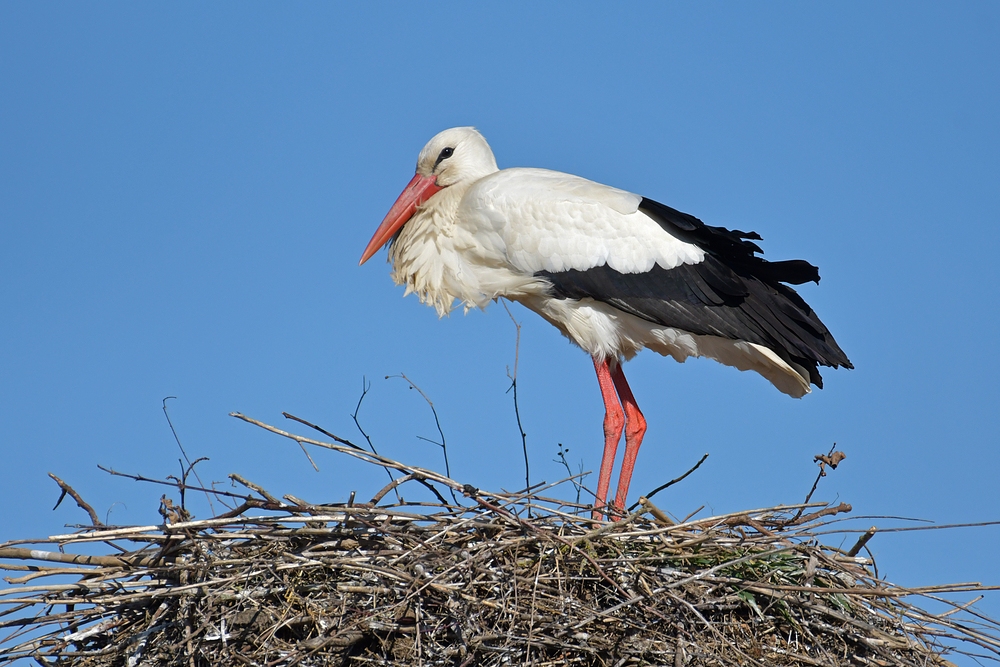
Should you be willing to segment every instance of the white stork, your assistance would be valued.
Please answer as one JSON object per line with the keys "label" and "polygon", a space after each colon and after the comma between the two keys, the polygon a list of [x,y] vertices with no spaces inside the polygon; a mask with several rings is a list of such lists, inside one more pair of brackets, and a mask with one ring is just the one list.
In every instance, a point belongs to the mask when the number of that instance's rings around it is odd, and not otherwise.
{"label": "white stork", "polygon": [[770,262],[758,256],[760,235],[705,225],[697,218],[646,198],[572,175],[532,167],[499,170],[489,144],[475,128],[461,126],[438,133],[419,153],[415,175],[390,210],[362,254],[361,265],[388,242],[393,280],[444,316],[460,301],[468,311],[502,297],[519,303],[542,316],[593,358],[605,408],[604,427],[605,443],[596,496],[595,519],[603,514],[618,443],[624,430],[626,447],[613,507],[624,508],[637,454],[647,426],[620,365],[645,347],[682,362],[689,357],[708,357],[741,370],[755,370],[785,394],[798,398],[823,385],[817,365],[852,368],[850,361],[812,309],[787,285],[819,280],[818,268],[802,260]]}

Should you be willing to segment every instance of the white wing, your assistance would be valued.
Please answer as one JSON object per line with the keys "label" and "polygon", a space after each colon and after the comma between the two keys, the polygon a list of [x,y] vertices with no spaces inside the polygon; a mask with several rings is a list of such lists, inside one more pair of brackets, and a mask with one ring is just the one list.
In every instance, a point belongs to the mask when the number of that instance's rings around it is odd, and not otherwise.
{"label": "white wing", "polygon": [[638,209],[642,197],[572,175],[541,169],[517,168],[503,170],[479,180],[467,191],[460,204],[457,218],[474,233],[479,243],[490,245],[516,269],[528,273],[540,271],[559,272],[571,269],[584,270],[605,264],[622,273],[644,273],[657,264],[666,269],[703,261],[704,251],[669,234],[654,220]]}

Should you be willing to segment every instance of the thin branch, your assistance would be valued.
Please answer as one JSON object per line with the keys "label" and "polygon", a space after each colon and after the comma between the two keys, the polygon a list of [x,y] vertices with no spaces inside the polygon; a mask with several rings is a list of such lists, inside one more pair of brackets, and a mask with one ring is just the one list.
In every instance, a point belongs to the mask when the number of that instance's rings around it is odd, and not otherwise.
{"label": "thin branch", "polygon": [[[304,424],[326,435],[332,435],[316,425],[294,416],[286,412],[282,412],[282,414],[285,418],[294,420]],[[316,472],[319,472],[319,468],[309,453],[305,446],[300,443],[300,446],[303,452]]]}
{"label": "thin branch", "polygon": [[80,508],[87,512],[94,526],[102,526],[104,525],[100,520],[92,506],[87,503],[71,486],[52,473],[48,473],[48,476],[56,482],[62,490],[62,492],[53,509],[54,510],[59,506],[64,498],[68,495],[72,497]]}
{"label": "thin branch", "polygon": [[[804,504],[808,504],[816,490],[821,479],[826,476],[825,465],[829,464],[832,469],[836,469],[837,465],[844,457],[842,453],[840,457],[834,460],[836,445],[834,442],[831,448],[827,455],[817,455],[814,459],[818,464],[819,468],[819,472],[813,483],[813,484],[805,499]],[[798,515],[792,518],[792,521],[796,521],[804,510],[800,510]]]}
{"label": "thin branch", "polygon": [[333,434],[319,426],[298,417],[287,412],[282,412],[282,415],[286,418],[303,424],[331,438],[337,442],[361,451],[365,451],[364,448],[354,443]]}
{"label": "thin branch", "polygon": [[[658,487],[644,496],[647,500],[661,491],[673,485],[678,483],[697,470],[708,457],[710,453],[705,453],[696,464],[682,475]],[[628,508],[627,512],[632,512],[641,504],[637,502]]]}
{"label": "thin branch", "polygon": [[[368,383],[364,375],[362,381],[362,392],[355,409],[352,418],[357,428],[365,438],[372,453],[379,455],[371,439],[360,423],[358,416],[361,406],[371,387],[371,383]],[[392,488],[398,502],[402,503],[403,501],[397,487],[393,486]],[[391,482],[394,478],[391,469],[384,468]]]}
{"label": "thin branch", "polygon": [[[176,481],[163,480],[150,478],[137,474],[124,473],[98,464],[99,469],[113,476],[118,476],[127,478],[136,481],[169,486],[176,488],[179,486]],[[220,490],[187,486],[190,490],[210,493],[214,495],[234,498],[246,501],[252,500],[252,496],[248,496]]]}
{"label": "thin branch", "polygon": [[[201,488],[205,488],[205,484],[200,478],[194,469],[194,465],[189,458],[181,442],[170,417],[167,407],[166,401],[171,399],[178,400],[176,396],[169,396],[162,399],[162,408],[170,429],[180,450],[185,461],[188,465],[188,471],[194,471],[195,475]],[[206,498],[209,504],[210,511],[214,516],[215,512],[211,495],[206,491]],[[184,507],[184,499],[182,494],[182,507]]]}
{"label": "thin branch", "polygon": [[866,548],[866,545],[878,530],[876,526],[872,526],[861,536],[852,548],[846,554],[851,557],[855,556],[860,552],[862,548]]}
{"label": "thin branch", "polygon": [[[921,526],[886,528],[879,528],[876,532],[881,533],[909,532],[964,528],[995,526],[1000,525],[1000,520],[976,522]],[[861,529],[838,529],[826,531],[816,531],[814,535],[867,533],[869,529],[865,530]]]}
{"label": "thin branch", "polygon": [[190,512],[186,508],[186,491],[189,487],[187,480],[197,464],[203,461],[209,460],[208,457],[200,457],[194,461],[189,463],[188,467],[184,469],[184,462],[178,459],[178,463],[181,468],[181,473],[180,477],[170,475],[166,476],[168,480],[175,480],[181,502],[180,511],[182,514],[190,516]]}
{"label": "thin branch", "polygon": [[[360,396],[354,412],[352,418],[358,430],[366,440],[371,451],[377,455],[378,453],[374,446],[371,439],[360,423],[358,416],[361,406],[371,387],[364,375],[362,381],[362,392]],[[392,477],[390,473],[390,480]]]}
{"label": "thin branch", "polygon": [[530,478],[529,461],[526,440],[526,436],[519,413],[519,406],[517,394],[517,381],[519,358],[519,350],[521,330],[521,325],[514,317],[507,305],[506,301],[501,301],[516,330],[514,364],[512,373],[508,367],[507,376],[511,381],[511,385],[508,391],[512,393],[516,420],[522,443],[523,454],[525,470],[525,486],[531,488]]}
{"label": "thin branch", "polygon": [[[355,445],[347,446],[315,440],[287,432],[270,425],[237,412],[231,412],[231,416],[268,431],[295,441],[320,447],[343,453],[366,462],[379,464],[407,474],[417,472],[427,480],[439,483],[459,491],[463,490],[464,485],[446,476],[427,469],[406,465],[389,458],[371,453]],[[338,443],[343,439],[337,438]]]}
{"label": "thin branch", "polygon": [[[402,379],[408,383],[411,389],[415,389],[424,398],[431,410],[440,438],[440,443],[427,438],[419,438],[436,445],[442,449],[446,473],[447,478],[451,478],[450,466],[445,436],[443,432],[437,412],[433,403],[425,393],[411,380],[405,374],[401,373],[397,375],[385,376],[385,379],[398,378]],[[459,504],[453,490],[451,490],[452,497],[456,505]]]}
{"label": "thin branch", "polygon": [[[364,448],[338,436],[313,423],[286,412],[281,412],[285,418],[298,422],[311,428],[343,444],[361,451],[366,451]],[[378,455],[371,440],[360,424],[358,417],[358,411],[360,410],[361,404],[370,387],[363,378],[363,391],[352,417],[358,429],[366,439],[370,449],[374,454]],[[312,464],[315,470],[319,470],[303,443],[299,442],[298,444]],[[391,481],[393,477],[390,469],[384,468]],[[397,500],[401,500],[397,492]]]}
{"label": "thin branch", "polygon": [[576,504],[580,504],[581,491],[583,487],[582,483],[576,480],[577,476],[583,476],[583,465],[581,461],[579,475],[574,475],[572,470],[569,465],[565,455],[570,449],[564,447],[562,443],[558,443],[559,450],[557,454],[558,458],[552,461],[562,464],[566,469],[570,479],[576,490]]}
{"label": "thin branch", "polygon": [[[406,482],[413,480],[419,482],[433,493],[442,505],[448,506],[448,502],[433,485],[429,484],[422,476],[417,473],[412,473],[396,478],[378,492],[377,492],[369,502],[373,506],[378,504],[382,499],[390,490],[395,491],[397,487]],[[400,495],[396,492],[397,500]],[[401,498],[398,502],[402,503]]]}
{"label": "thin branch", "polygon": [[229,476],[230,479],[256,492],[260,495],[267,501],[279,506],[283,504],[282,502],[267,491],[261,486],[246,479],[240,475],[232,472]]}

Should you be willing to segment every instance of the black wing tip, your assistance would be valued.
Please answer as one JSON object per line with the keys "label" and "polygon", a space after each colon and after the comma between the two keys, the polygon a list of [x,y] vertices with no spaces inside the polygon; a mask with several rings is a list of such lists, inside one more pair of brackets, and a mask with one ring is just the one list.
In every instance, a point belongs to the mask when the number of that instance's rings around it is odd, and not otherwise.
{"label": "black wing tip", "polygon": [[753,241],[762,241],[761,235],[753,231],[732,230],[722,227],[707,225],[697,218],[650,199],[643,197],[638,208],[651,214],[669,232],[686,242],[692,243],[715,255],[734,270],[744,272],[770,283],[785,283],[795,285],[811,282],[820,283],[819,268],[804,260],[786,260],[773,262],[758,256],[763,254],[762,248]]}
{"label": "black wing tip", "polygon": [[840,358],[829,360],[816,360],[801,358],[793,358],[792,361],[805,369],[809,376],[809,382],[813,385],[822,390],[824,388],[823,379],[818,368],[821,366],[834,369],[843,368],[849,370],[853,370],[854,366],[835,342],[831,340],[836,349],[840,354]]}
{"label": "black wing tip", "polygon": [[[758,233],[754,231],[747,232],[740,230],[731,230],[732,233],[738,236],[743,239],[750,240],[763,240],[762,236]],[[726,232],[730,231],[725,228],[719,227],[712,228]]]}
{"label": "black wing tip", "polygon": [[821,390],[823,389],[823,379],[818,369],[818,366],[816,362],[812,362],[807,368],[810,377],[809,378],[809,382]]}
{"label": "black wing tip", "polygon": [[758,271],[760,277],[776,282],[783,282],[788,284],[797,285],[812,282],[819,284],[821,278],[818,267],[804,260],[787,260],[772,262],[761,259],[766,270]]}
{"label": "black wing tip", "polygon": [[[833,353],[829,356],[824,355],[816,360],[809,360],[809,363],[814,364],[815,373],[818,377],[818,366],[836,369],[843,368],[847,370],[853,370],[855,367],[833,338],[828,333],[826,342],[830,349],[827,351]],[[812,382],[822,389],[822,381],[818,383]],[[801,364],[800,360],[794,360]]]}

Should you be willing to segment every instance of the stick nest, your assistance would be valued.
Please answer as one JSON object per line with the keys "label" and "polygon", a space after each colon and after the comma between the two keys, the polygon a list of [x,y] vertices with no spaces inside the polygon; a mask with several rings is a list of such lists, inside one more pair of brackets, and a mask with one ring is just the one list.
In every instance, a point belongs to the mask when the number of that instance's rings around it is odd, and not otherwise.
{"label": "stick nest", "polygon": [[[238,477],[252,490],[234,510],[213,519],[191,520],[164,496],[163,525],[132,527],[93,526],[34,542],[32,550],[11,542],[0,546],[6,570],[27,570],[0,594],[0,663],[31,657],[42,665],[546,665],[551,664],[624,665],[948,665],[943,656],[956,652],[996,660],[1000,657],[999,625],[944,594],[983,590],[975,583],[907,590],[879,579],[870,560],[817,542],[817,532],[851,507],[816,504],[776,507],[675,523],[648,501],[619,521],[593,521],[584,505],[546,497],[547,486],[519,494],[487,493],[437,474],[342,445],[311,440],[252,422],[300,442],[334,449],[401,473],[366,504],[314,505],[286,495],[283,501]],[[435,503],[384,503],[393,489],[418,483],[435,488]],[[946,606],[934,614],[906,601],[915,597]]]}

